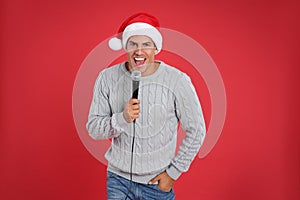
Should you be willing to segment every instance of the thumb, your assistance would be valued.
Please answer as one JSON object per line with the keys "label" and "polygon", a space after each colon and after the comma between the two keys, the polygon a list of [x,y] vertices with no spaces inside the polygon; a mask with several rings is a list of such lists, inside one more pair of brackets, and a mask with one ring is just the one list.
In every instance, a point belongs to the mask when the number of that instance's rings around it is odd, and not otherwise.
{"label": "thumb", "polygon": [[158,175],[149,181],[149,184],[153,184],[158,181],[160,180],[160,174]]}

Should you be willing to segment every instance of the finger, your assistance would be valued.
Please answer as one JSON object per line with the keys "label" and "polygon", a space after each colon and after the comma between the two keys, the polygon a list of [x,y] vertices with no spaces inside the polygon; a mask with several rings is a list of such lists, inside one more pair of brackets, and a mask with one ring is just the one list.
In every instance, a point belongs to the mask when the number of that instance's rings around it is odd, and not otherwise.
{"label": "finger", "polygon": [[139,113],[139,110],[133,110],[131,113],[131,115],[139,115],[140,111]]}
{"label": "finger", "polygon": [[136,117],[139,116],[140,113],[139,112],[135,112],[130,115]]}
{"label": "finger", "polygon": [[129,101],[132,105],[135,104],[140,104],[140,100],[136,99],[132,99]]}
{"label": "finger", "polygon": [[150,180],[149,183],[149,184],[153,184],[158,181],[160,180],[160,175],[157,175],[157,176]]}
{"label": "finger", "polygon": [[132,110],[139,110],[140,106],[137,104],[133,104],[135,105],[132,105],[131,109],[132,107]]}

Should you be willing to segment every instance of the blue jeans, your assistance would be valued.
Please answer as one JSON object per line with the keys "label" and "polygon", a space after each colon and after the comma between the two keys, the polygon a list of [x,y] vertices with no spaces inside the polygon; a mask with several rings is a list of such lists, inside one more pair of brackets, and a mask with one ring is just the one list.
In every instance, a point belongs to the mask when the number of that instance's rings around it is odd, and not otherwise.
{"label": "blue jeans", "polygon": [[[127,200],[173,200],[175,199],[175,195],[173,190],[172,188],[170,192],[165,192],[159,189],[157,185],[158,184],[149,185],[151,184],[144,184],[133,182],[132,181],[131,189],[128,195]],[[108,171],[107,174],[107,194],[108,200],[125,200],[126,194],[127,196],[128,189],[130,186],[130,180],[124,178],[113,173]]]}

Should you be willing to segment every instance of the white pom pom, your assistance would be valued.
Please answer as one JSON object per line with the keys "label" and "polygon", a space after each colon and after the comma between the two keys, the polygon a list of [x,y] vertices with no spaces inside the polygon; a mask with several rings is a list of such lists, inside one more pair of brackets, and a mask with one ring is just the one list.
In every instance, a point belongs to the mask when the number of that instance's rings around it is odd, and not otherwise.
{"label": "white pom pom", "polygon": [[122,44],[121,40],[115,37],[114,37],[110,39],[109,42],[109,47],[113,50],[117,51],[122,49]]}

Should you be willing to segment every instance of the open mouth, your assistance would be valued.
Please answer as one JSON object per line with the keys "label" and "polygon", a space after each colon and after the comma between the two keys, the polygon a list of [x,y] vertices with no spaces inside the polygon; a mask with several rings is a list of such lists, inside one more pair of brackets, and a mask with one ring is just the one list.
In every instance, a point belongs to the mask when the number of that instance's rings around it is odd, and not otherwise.
{"label": "open mouth", "polygon": [[143,65],[145,63],[146,59],[147,58],[139,57],[134,57],[134,61],[137,67],[138,66]]}

